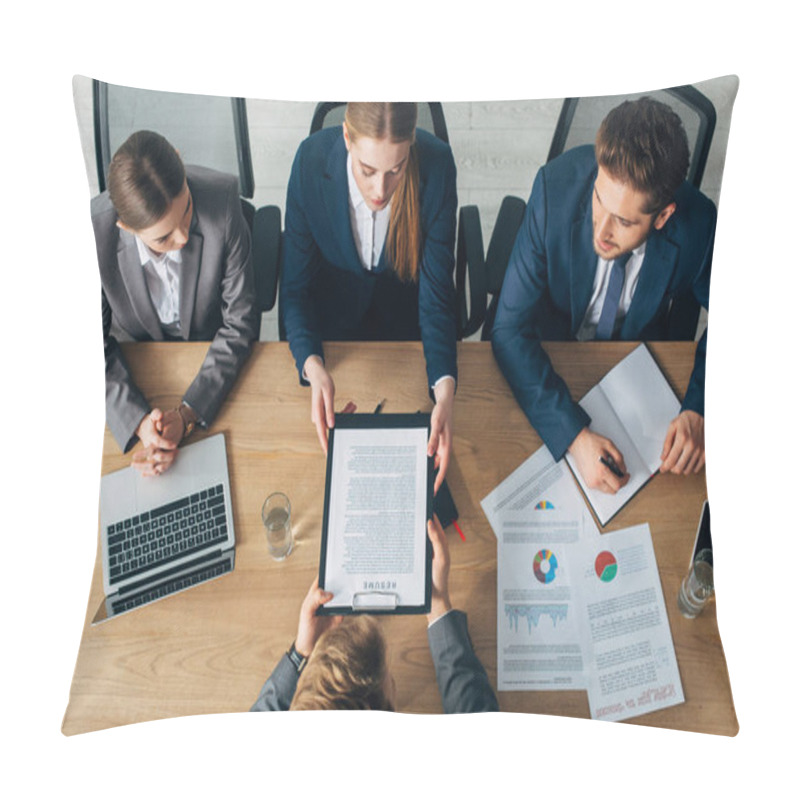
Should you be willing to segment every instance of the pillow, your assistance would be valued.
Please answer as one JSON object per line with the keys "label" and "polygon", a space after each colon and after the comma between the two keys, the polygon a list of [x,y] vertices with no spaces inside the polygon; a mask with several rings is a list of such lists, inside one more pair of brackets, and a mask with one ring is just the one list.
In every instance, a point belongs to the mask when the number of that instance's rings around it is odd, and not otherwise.
{"label": "pillow", "polygon": [[[134,130],[155,130],[176,147],[184,164],[235,176],[214,192],[232,191],[251,235],[256,266],[255,286],[260,307],[253,329],[259,341],[249,359],[242,349],[219,401],[210,404],[209,434],[224,432],[228,445],[237,551],[234,572],[94,626],[90,623],[102,599],[102,563],[96,563],[89,609],[63,729],[69,734],[166,717],[248,710],[272,669],[289,670],[283,657],[295,634],[300,608],[316,569],[324,469],[314,430],[308,423],[308,393],[291,374],[292,362],[284,342],[275,289],[282,228],[287,216],[287,190],[295,154],[311,130],[318,104],[177,94],[109,85],[78,76],[73,84],[91,197],[103,285],[112,307],[128,290],[102,261],[117,254],[100,233],[100,213],[116,224],[113,206],[104,198],[110,157]],[[420,103],[419,127],[448,142],[457,168],[459,304],[463,302],[461,363],[474,352],[482,371],[459,374],[454,454],[447,478],[467,541],[447,535],[453,556],[452,597],[468,615],[470,633],[457,640],[467,653],[478,653],[472,677],[485,671],[496,690],[496,628],[508,619],[494,604],[493,541],[478,502],[540,444],[491,358],[484,315],[496,308],[504,271],[537,173],[551,160],[593,142],[600,120],[622,101],[648,95],[677,109],[691,145],[689,181],[718,207],[731,113],[739,79],[730,75],[679,89],[618,96],[521,101]],[[114,382],[113,404],[126,391],[135,415],[112,430],[110,414],[103,449],[103,474],[126,467],[140,448],[133,433],[149,406],[177,407],[209,364],[206,341],[214,340],[214,324],[188,345],[137,345],[137,311],[133,308],[130,321],[108,308],[114,370],[130,371],[133,378]],[[435,713],[441,707],[424,634],[414,620],[396,618],[382,626],[391,652],[393,635],[405,647],[396,658],[397,710]],[[680,554],[668,556],[654,542],[662,573],[652,590],[661,591],[672,627],[684,684],[695,686],[703,667],[681,657],[688,633],[675,630],[678,571],[688,567],[694,529],[682,533]],[[522,692],[499,691],[500,708],[587,716],[583,695],[532,694],[536,682],[524,664],[533,642],[525,640],[514,658]],[[490,445],[465,434],[495,436],[482,420],[469,420],[469,403],[485,392],[503,392],[521,449],[491,450],[498,458],[489,465],[474,459]],[[295,551],[282,563],[271,562],[256,511],[274,488],[294,498]],[[687,693],[685,708],[654,716],[650,724],[735,733],[737,726],[729,685],[716,686],[725,719],[697,721],[696,697]],[[614,672],[614,680],[635,686],[639,696],[660,690],[645,673],[654,668],[652,659]],[[331,348],[337,385],[358,392],[344,377],[355,349]],[[424,371],[415,366],[404,401],[423,405],[427,392]],[[704,310],[689,308],[682,329],[699,341],[708,321]],[[716,674],[726,674],[723,652],[710,646],[703,654]],[[276,446],[269,436],[274,425],[295,437],[299,447]],[[586,390],[603,375],[594,363],[571,391]],[[201,383],[191,408],[198,409],[219,386]],[[588,658],[572,688],[582,689],[596,662]],[[261,423],[257,410],[259,403],[282,418]],[[334,107],[324,125],[339,125],[343,109]],[[267,369],[274,376],[275,398],[261,376]],[[193,194],[198,216],[205,213],[199,187]],[[176,327],[163,323],[171,338],[188,338]],[[552,560],[537,546],[538,569]],[[169,348],[181,349],[180,362],[169,362]],[[372,394],[370,386],[359,398],[362,412]],[[208,233],[202,245],[207,254],[215,245]],[[567,351],[554,350],[552,360],[564,362]],[[705,496],[703,475],[691,484]],[[94,137],[96,114],[101,118],[99,141]],[[370,374],[379,393],[383,375]],[[716,632],[708,613],[702,624]],[[530,629],[544,637],[544,624]],[[657,482],[642,491],[661,491]],[[286,676],[280,672],[268,692]]]}

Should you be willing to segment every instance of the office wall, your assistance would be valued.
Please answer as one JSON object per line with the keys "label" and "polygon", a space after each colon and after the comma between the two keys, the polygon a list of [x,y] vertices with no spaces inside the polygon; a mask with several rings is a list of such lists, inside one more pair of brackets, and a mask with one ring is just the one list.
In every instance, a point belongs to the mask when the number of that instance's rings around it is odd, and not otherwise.
{"label": "office wall", "polygon": [[[488,244],[494,222],[503,197],[511,193],[527,200],[536,171],[545,163],[562,102],[561,98],[542,100],[443,102],[449,137],[458,169],[457,188],[460,205],[475,204],[480,210],[484,247]],[[296,148],[307,134],[315,106],[314,102],[294,102],[247,99],[247,109],[255,182],[255,205],[275,204],[284,210],[286,187]],[[737,79],[729,77],[697,83],[696,87],[711,100],[717,112],[717,123],[701,188],[719,207],[725,154],[731,121],[731,95]],[[91,79],[78,77],[74,82],[75,106],[87,172],[90,196],[98,192],[93,136]],[[261,340],[277,340],[277,318],[274,310],[263,317]],[[700,328],[706,323],[703,315]]]}

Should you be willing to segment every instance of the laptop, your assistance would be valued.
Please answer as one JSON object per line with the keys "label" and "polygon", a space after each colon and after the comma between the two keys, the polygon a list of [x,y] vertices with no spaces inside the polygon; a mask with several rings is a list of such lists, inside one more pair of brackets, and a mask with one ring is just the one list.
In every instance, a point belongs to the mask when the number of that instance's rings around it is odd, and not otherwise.
{"label": "laptop", "polygon": [[181,448],[170,469],[158,477],[144,477],[132,466],[101,477],[100,516],[104,601],[92,621],[93,625],[233,571],[235,541],[230,486],[224,435],[220,433]]}

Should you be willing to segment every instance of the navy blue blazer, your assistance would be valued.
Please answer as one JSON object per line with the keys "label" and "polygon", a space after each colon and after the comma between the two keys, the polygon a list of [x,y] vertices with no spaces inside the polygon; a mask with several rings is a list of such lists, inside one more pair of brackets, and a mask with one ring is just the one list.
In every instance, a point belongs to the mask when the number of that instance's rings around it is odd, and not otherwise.
{"label": "navy blue blazer", "polygon": [[456,376],[456,309],[453,279],[456,220],[456,168],[450,147],[425,131],[416,130],[416,146],[418,151],[422,260],[417,284],[401,283],[383,252],[375,270],[369,271],[362,266],[352,232],[349,210],[349,192],[346,172],[347,154],[341,127],[322,129],[302,142],[296,154],[288,186],[279,309],[300,376],[307,357],[315,353],[323,357],[322,340],[422,340],[430,387],[443,375]]}
{"label": "navy blue blazer", "polygon": [[[542,340],[574,340],[586,313],[596,273],[597,257],[593,249],[592,196],[597,169],[593,145],[573,149],[539,169],[505,276],[492,333],[493,352],[522,409],[555,459],[560,459],[582,428],[590,422],[588,415],[574,402],[564,381],[557,375],[541,345]],[[667,337],[667,315],[674,297],[691,290],[699,303],[707,310],[716,216],[715,204],[685,181],[676,194],[676,210],[661,230],[651,230],[636,290],[620,331],[621,340],[659,340]],[[682,407],[704,415],[706,332],[697,345],[694,368]]]}

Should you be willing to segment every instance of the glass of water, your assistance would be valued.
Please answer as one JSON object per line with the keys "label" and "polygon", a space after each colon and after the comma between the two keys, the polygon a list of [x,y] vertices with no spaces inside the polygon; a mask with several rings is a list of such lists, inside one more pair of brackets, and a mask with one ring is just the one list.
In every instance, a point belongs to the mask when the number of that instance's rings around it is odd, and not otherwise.
{"label": "glass of water", "polygon": [[262,508],[262,521],[266,532],[268,547],[271,556],[277,560],[283,560],[291,553],[293,546],[293,540],[291,524],[291,505],[288,497],[280,492],[274,492],[267,497]]}
{"label": "glass of water", "polygon": [[681,583],[678,596],[678,607],[683,616],[689,618],[697,617],[702,611],[714,593],[713,570],[713,558],[711,549],[703,549],[697,554],[690,570]]}

